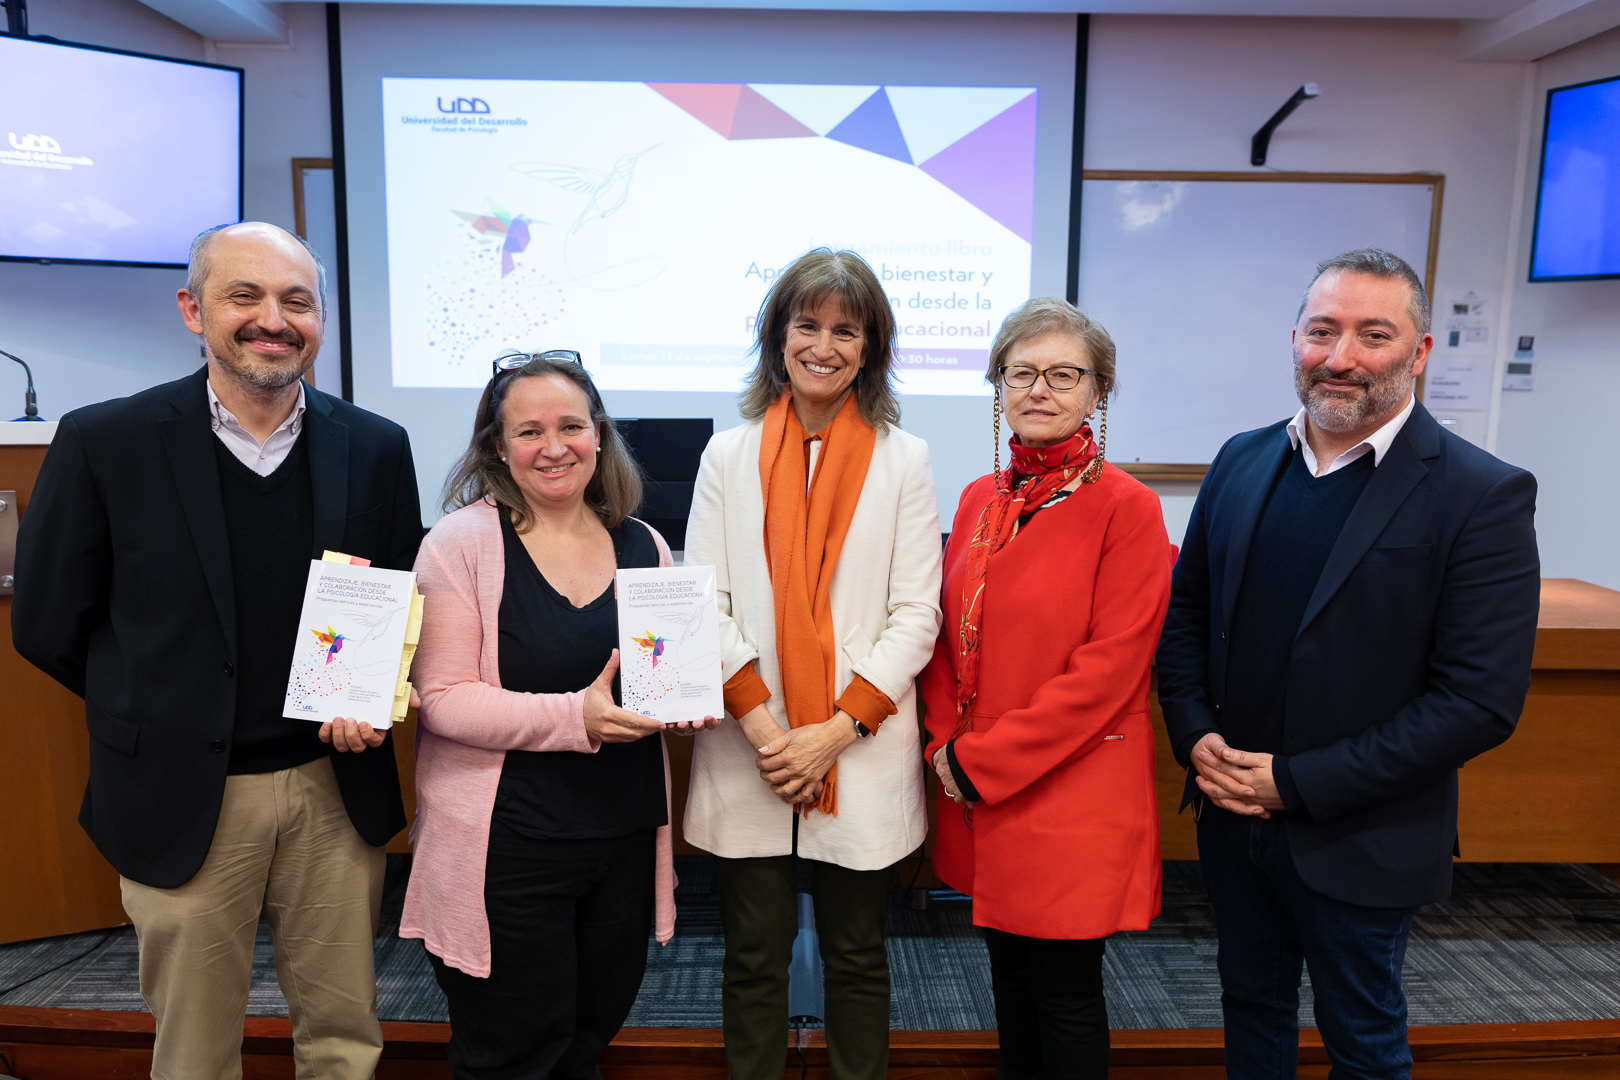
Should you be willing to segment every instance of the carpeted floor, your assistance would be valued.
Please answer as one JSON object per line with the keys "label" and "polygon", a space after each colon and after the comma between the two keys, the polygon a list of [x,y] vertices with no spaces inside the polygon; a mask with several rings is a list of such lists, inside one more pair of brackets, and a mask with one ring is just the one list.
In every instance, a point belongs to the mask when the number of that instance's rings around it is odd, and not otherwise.
{"label": "carpeted floor", "polygon": [[[1412,1024],[1496,1023],[1620,1018],[1620,886],[1581,864],[1458,864],[1454,898],[1423,910],[1416,922],[1404,972]],[[1111,1021],[1115,1028],[1217,1027],[1221,1023],[1213,922],[1195,863],[1165,863],[1164,912],[1147,931],[1116,935],[1108,944],[1105,972]],[[996,1026],[983,940],[971,922],[971,901],[950,893],[933,893],[926,911],[913,911],[898,887],[890,902],[891,1027],[914,1030],[984,1030]],[[628,1026],[719,1027],[721,938],[711,860],[680,859],[677,935],[666,948],[650,942],[648,971]],[[0,1004],[140,1011],[135,934],[127,929],[0,946]],[[446,1011],[420,943],[395,936],[409,865],[393,856],[376,954],[380,1013],[384,1019],[444,1021]],[[249,1010],[254,1015],[285,1015],[285,1003],[277,989],[268,928],[261,922]],[[1308,984],[1301,1021],[1311,1023]]]}

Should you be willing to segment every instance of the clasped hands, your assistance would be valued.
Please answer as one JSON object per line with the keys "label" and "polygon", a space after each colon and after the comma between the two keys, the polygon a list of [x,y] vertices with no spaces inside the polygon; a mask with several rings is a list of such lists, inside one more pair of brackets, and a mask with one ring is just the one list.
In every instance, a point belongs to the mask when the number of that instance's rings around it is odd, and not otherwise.
{"label": "clasped hands", "polygon": [[1265,753],[1249,753],[1229,747],[1220,734],[1212,732],[1195,745],[1191,758],[1198,787],[1216,806],[1236,814],[1269,818],[1272,810],[1282,810],[1284,806],[1277,789],[1272,770],[1273,755]]}
{"label": "clasped hands", "polygon": [[757,750],[755,764],[762,778],[776,795],[789,805],[815,802],[822,794],[824,778],[844,749],[856,741],[855,720],[841,709],[825,722],[806,725],[783,732],[762,703],[739,720],[743,733]]}

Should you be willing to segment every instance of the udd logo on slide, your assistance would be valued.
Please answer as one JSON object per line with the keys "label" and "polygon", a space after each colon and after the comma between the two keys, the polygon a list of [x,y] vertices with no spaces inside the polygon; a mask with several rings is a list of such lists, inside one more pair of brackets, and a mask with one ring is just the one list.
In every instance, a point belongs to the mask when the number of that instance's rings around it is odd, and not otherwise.
{"label": "udd logo on slide", "polygon": [[14,149],[27,151],[60,154],[61,147],[57,140],[48,136],[33,134],[25,134],[20,142],[15,132],[8,132],[10,144]]}
{"label": "udd logo on slide", "polygon": [[50,136],[31,133],[26,133],[19,137],[16,132],[7,132],[11,150],[0,150],[0,164],[67,171],[72,171],[75,166],[90,166],[95,163],[88,157],[63,156],[60,142]]}
{"label": "udd logo on slide", "polygon": [[486,115],[491,113],[491,109],[486,100],[480,98],[452,97],[450,106],[446,107],[442,96],[436,98],[437,107],[441,113],[454,114],[467,114]]}

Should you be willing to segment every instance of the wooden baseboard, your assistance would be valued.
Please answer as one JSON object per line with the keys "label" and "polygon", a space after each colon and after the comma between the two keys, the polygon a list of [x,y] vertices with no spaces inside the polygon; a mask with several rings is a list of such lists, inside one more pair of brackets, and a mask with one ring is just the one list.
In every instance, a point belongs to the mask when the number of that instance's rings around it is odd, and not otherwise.
{"label": "wooden baseboard", "polygon": [[[1620,1019],[1583,1022],[1413,1027],[1409,1035],[1419,1080],[1579,1080],[1620,1075]],[[0,1047],[22,1080],[133,1080],[149,1076],[154,1027],[151,1015],[143,1013],[0,1006]],[[723,1043],[718,1029],[628,1028],[619,1033],[601,1062],[605,1080],[721,1080],[724,1076]],[[1222,1076],[1223,1038],[1220,1029],[1115,1030],[1112,1071],[1133,1080],[1214,1080]],[[894,1031],[891,1036],[889,1080],[994,1080],[997,1035],[992,1031]],[[377,1080],[444,1080],[449,1074],[444,1054],[450,1031],[445,1024],[384,1022],[385,1049]],[[247,1018],[244,1027],[243,1059],[245,1080],[292,1080],[291,1027],[285,1018]],[[1317,1030],[1301,1031],[1300,1077],[1326,1077],[1327,1058]],[[824,1034],[812,1031],[804,1051],[808,1077],[828,1077]],[[785,1080],[800,1076],[798,1050],[790,1050]]]}

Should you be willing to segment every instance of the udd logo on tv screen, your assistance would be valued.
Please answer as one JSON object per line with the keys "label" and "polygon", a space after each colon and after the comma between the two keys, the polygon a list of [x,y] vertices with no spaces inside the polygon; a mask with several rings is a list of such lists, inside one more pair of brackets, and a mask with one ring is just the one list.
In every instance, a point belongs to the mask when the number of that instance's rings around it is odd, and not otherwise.
{"label": "udd logo on tv screen", "polygon": [[77,166],[92,166],[95,162],[89,157],[64,155],[60,144],[54,137],[32,133],[26,133],[20,136],[15,132],[8,132],[10,149],[0,149],[0,165],[7,165],[67,171],[71,171]]}

